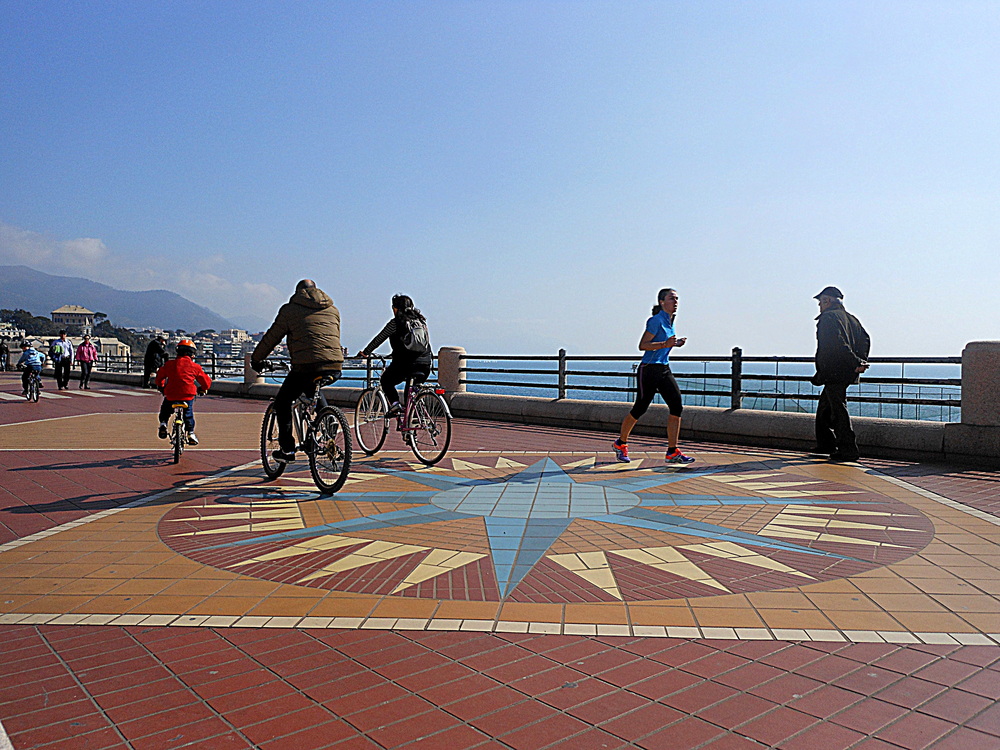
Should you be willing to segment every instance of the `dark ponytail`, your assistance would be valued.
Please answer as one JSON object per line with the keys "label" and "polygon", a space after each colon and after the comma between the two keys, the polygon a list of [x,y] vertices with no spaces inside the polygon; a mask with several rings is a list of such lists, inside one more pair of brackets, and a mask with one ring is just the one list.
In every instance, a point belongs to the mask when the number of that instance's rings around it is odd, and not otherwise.
{"label": "dark ponytail", "polygon": [[426,324],[426,320],[419,309],[415,308],[413,301],[408,295],[398,294],[393,296],[391,304],[398,312],[396,313],[401,317],[410,320],[415,320]]}
{"label": "dark ponytail", "polygon": [[672,288],[663,288],[658,292],[657,299],[658,300],[657,304],[652,307],[651,315],[655,315],[659,313],[662,309],[660,304],[665,297],[671,292],[675,292],[676,290]]}

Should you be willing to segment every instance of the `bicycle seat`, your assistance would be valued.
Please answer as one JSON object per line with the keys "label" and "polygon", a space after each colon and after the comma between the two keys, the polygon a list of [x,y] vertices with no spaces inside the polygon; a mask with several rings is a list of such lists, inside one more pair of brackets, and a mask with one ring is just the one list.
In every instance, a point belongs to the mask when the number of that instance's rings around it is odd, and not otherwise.
{"label": "bicycle seat", "polygon": [[315,377],[314,382],[321,388],[327,386],[335,382],[339,378],[329,375],[322,375]]}
{"label": "bicycle seat", "polygon": [[178,403],[173,403],[171,404],[171,408],[184,408],[188,407],[186,402],[180,402]]}

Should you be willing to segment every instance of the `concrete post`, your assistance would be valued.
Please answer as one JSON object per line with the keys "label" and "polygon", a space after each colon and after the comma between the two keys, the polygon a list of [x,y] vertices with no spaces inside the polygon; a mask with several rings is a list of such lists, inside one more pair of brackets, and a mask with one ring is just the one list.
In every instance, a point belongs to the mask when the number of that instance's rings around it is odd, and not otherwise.
{"label": "concrete post", "polygon": [[251,364],[251,355],[247,353],[244,357],[244,383],[247,387],[255,385],[264,385],[265,381],[264,377],[252,369]]}
{"label": "concrete post", "polygon": [[463,375],[461,371],[466,365],[466,350],[461,347],[440,347],[438,354],[438,381],[440,385],[449,394],[466,392],[466,386],[462,381]]}
{"label": "concrete post", "polygon": [[962,363],[961,422],[965,425],[1000,427],[1000,341],[977,341],[968,343],[962,352]]}

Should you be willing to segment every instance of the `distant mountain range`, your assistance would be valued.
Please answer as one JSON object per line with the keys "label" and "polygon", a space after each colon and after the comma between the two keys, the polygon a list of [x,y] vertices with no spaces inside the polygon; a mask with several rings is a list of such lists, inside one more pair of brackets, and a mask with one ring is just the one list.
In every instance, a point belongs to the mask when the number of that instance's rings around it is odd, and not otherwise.
{"label": "distant mountain range", "polygon": [[79,305],[107,315],[110,322],[119,327],[155,327],[192,332],[208,329],[221,330],[234,327],[232,323],[210,309],[196,304],[173,292],[162,290],[140,291],[123,291],[87,279],[51,275],[23,266],[0,266],[0,308],[26,310],[37,316],[50,317],[52,311],[66,305]]}

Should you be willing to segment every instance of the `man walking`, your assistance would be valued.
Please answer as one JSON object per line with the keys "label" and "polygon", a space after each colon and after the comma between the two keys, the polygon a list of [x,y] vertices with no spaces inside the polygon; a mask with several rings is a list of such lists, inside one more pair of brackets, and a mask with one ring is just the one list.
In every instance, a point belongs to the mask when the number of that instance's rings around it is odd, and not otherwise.
{"label": "man walking", "polygon": [[870,348],[870,338],[858,319],[846,311],[842,302],[843,294],[837,287],[828,286],[815,296],[821,313],[817,318],[817,349],[815,359],[816,372],[811,381],[814,385],[823,385],[816,412],[816,446],[813,453],[828,454],[833,462],[856,461],[859,457],[859,451],[847,407],[847,390],[850,385],[858,383],[860,374],[868,369],[867,359]]}
{"label": "man walking", "polygon": [[303,279],[297,283],[295,294],[279,310],[275,320],[261,339],[251,356],[251,366],[259,373],[263,368],[265,359],[284,338],[292,366],[275,397],[274,403],[279,433],[279,449],[272,454],[275,460],[287,463],[294,460],[296,448],[292,427],[292,404],[303,393],[314,394],[317,379],[325,375],[339,378],[343,366],[344,354],[340,341],[340,315],[332,300],[309,279]]}
{"label": "man walking", "polygon": [[147,388],[151,387],[151,378],[168,359],[167,352],[165,347],[166,337],[162,334],[157,334],[149,343],[144,355],[144,363],[142,387]]}
{"label": "man walking", "polygon": [[58,339],[54,340],[50,347],[49,354],[53,363],[58,390],[67,389],[70,377],[70,370],[72,366],[74,355],[74,347],[67,337],[67,331],[61,330]]}

